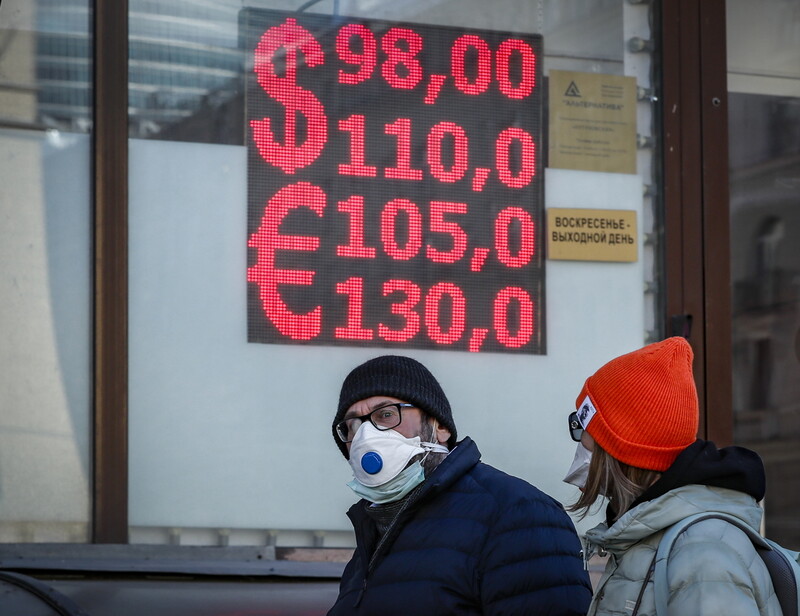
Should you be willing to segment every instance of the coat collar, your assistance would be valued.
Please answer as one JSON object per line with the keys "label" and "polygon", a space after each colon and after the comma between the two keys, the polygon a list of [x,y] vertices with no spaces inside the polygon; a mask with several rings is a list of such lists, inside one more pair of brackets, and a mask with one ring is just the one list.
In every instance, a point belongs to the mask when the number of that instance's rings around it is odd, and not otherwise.
{"label": "coat collar", "polygon": [[747,524],[757,530],[761,522],[762,511],[753,497],[735,490],[693,484],[677,488],[653,500],[644,502],[628,511],[611,526],[602,523],[586,532],[585,537],[589,546],[599,547],[611,553],[622,553],[643,539],[663,530],[690,515],[707,511],[724,512],[739,518]]}

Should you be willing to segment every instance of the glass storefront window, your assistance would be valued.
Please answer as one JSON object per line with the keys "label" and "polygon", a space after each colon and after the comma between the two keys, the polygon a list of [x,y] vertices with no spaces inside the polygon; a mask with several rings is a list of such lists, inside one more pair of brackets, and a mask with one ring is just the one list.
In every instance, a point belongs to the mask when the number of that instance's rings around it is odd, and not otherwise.
{"label": "glass storefront window", "polygon": [[[459,434],[474,436],[487,462],[527,479],[566,503],[576,495],[559,481],[575,450],[562,428],[583,379],[609,358],[661,338],[661,225],[658,148],[657,35],[652,29],[654,4],[609,0],[385,1],[381,0],[260,2],[176,0],[130,0],[130,519],[132,543],[351,547],[352,537],[344,512],[354,498],[345,486],[350,472],[332,439],[330,427],[341,381],[353,365],[382,353],[407,353],[423,361],[440,378],[455,410]],[[604,145],[600,136],[585,144],[582,161],[572,166],[549,161],[547,119],[536,152],[544,205],[535,224],[544,225],[544,208],[635,211],[635,259],[629,262],[545,260],[541,354],[436,350],[388,342],[383,346],[248,343],[248,271],[255,257],[248,240],[248,147],[252,147],[245,92],[254,67],[253,49],[244,48],[243,19],[251,9],[306,13],[340,17],[330,24],[378,22],[371,34],[377,39],[399,22],[408,30],[497,34],[497,41],[541,35],[541,117],[549,113],[548,86],[555,74],[584,76],[557,95],[591,100],[592,83],[624,113],[627,132],[620,151]],[[458,181],[468,181],[464,200],[469,208],[494,207],[480,200],[485,178],[472,171],[477,159],[467,158],[470,175],[454,173],[457,159],[436,161]],[[446,181],[421,191],[396,194],[404,200],[398,220],[413,210],[406,202],[423,203],[422,220],[427,221],[427,202],[448,199]],[[427,122],[447,122],[448,136],[458,132],[452,125],[477,120],[464,112],[431,104]],[[330,282],[333,296],[356,298],[356,282],[345,285],[321,264],[318,279]],[[388,119],[379,135],[387,140],[379,155],[398,145],[405,126]],[[328,209],[358,190],[360,179],[329,179],[341,195],[329,198]],[[377,323],[361,326],[347,320],[346,306],[329,318],[342,318],[347,332],[378,336]],[[506,206],[515,208],[507,229],[523,224],[525,206],[508,193]],[[422,174],[430,165],[411,133],[409,176],[418,157]],[[422,320],[446,345],[461,332]],[[328,131],[358,136],[357,120],[346,125],[329,122]],[[365,159],[354,165],[383,177],[385,165]],[[350,49],[353,72],[370,55],[360,47]],[[383,94],[370,103],[372,109],[388,110],[390,99]],[[297,140],[311,130],[302,118],[297,124]],[[311,181],[304,168],[285,181]],[[323,98],[330,95],[312,80],[307,87]],[[513,135],[529,130],[521,114]],[[437,280],[413,282],[427,293]],[[287,223],[282,233],[309,236]],[[443,244],[434,249],[453,255],[459,251]],[[507,253],[517,255],[526,244],[512,244]],[[455,206],[442,219],[459,220]],[[441,288],[456,297],[455,282]],[[400,246],[408,242],[402,233],[392,239]],[[294,311],[309,299],[295,296]],[[479,233],[465,226],[468,241]],[[515,85],[522,69],[511,68]],[[425,77],[426,95],[436,96]],[[375,245],[367,234],[364,249]]]}
{"label": "glass storefront window", "polygon": [[[343,512],[353,498],[344,486],[350,474],[330,437],[330,420],[341,380],[353,365],[382,352],[409,353],[430,366],[451,397],[460,434],[476,437],[486,461],[533,482],[565,503],[575,497],[559,480],[571,457],[570,442],[561,442],[564,417],[583,378],[606,359],[663,337],[662,212],[658,3],[611,0],[411,0],[405,3],[380,0],[130,0],[129,76],[130,220],[130,530],[133,543],[350,547],[352,539]],[[368,53],[350,38],[344,45],[350,70],[381,71],[382,54],[406,53],[407,37],[381,47],[384,34],[401,24],[426,34],[448,31],[541,42],[536,86],[543,130],[527,142],[525,114],[508,123],[506,168],[476,161],[498,145],[490,139],[459,160],[456,125],[481,120],[480,113],[432,104],[453,74],[425,75],[419,90],[432,99],[428,121],[441,131],[420,140],[393,117],[379,123],[380,156],[397,156],[394,168],[438,176],[414,194],[398,192],[393,224],[419,212],[423,228],[454,245],[421,239],[420,246],[446,258],[467,256],[479,272],[485,255],[502,249],[475,244],[481,224],[461,225],[461,201],[469,211],[495,206],[507,216],[480,221],[500,224],[507,268],[540,251],[534,327],[524,329],[526,281],[501,298],[505,313],[482,329],[467,322],[472,349],[444,350],[436,346],[458,342],[458,284],[413,270],[414,282],[439,319],[413,308],[431,340],[417,346],[384,336],[384,346],[337,344],[260,339],[248,329],[255,288],[247,273],[258,259],[253,237],[251,166],[255,151],[247,89],[254,80],[255,53],[244,29],[250,11],[331,17],[330,25],[375,23],[376,67],[364,68]],[[93,115],[91,5],[87,0],[5,0],[0,12],[0,402],[0,542],[86,542],[91,524],[92,290],[91,136]],[[800,131],[800,59],[795,41],[800,18],[792,2],[771,0],[765,5],[728,0],[732,314],[734,439],[763,455],[769,477],[766,534],[788,545],[799,542],[794,492],[776,489],[796,475],[800,419],[795,378],[800,355],[796,208]],[[571,260],[548,254],[547,214],[557,208],[636,214],[633,261]],[[590,100],[593,86],[622,109],[633,91],[622,147],[598,137],[583,140],[581,162],[566,163],[562,143],[567,98]],[[378,336],[378,324],[364,321],[359,284],[341,277],[324,259],[302,267],[314,268],[340,306],[325,317],[347,335]],[[328,129],[349,139],[349,168],[385,174],[391,165],[373,160],[375,149],[358,150],[360,123],[342,115]],[[352,234],[362,179],[344,173],[331,180],[327,208],[349,216]],[[400,255],[410,242],[403,231],[344,242],[323,237],[321,251],[343,246]],[[489,64],[489,84],[505,75],[512,90],[524,81],[525,54],[516,46],[507,65]],[[504,176],[513,190],[528,169],[539,192],[524,200],[483,189]],[[298,312],[322,302],[295,290],[281,296]],[[480,71],[465,70],[462,94],[482,89]],[[391,113],[391,97],[381,93],[366,108]],[[288,217],[278,233],[284,240],[305,227]],[[307,87],[322,98],[335,95],[313,79]],[[301,169],[296,176],[282,168],[287,183],[310,181]],[[309,135],[306,120],[295,118],[298,141]],[[275,266],[302,270],[280,253]],[[497,337],[494,350],[481,349],[482,336]],[[398,157],[408,135],[408,168]],[[508,349],[534,338],[535,350]],[[438,144],[440,159],[430,159],[431,143]],[[365,215],[379,212],[365,197]],[[497,117],[482,124],[496,132]],[[599,115],[591,129],[604,132]],[[290,63],[274,58],[278,72]],[[439,283],[434,302],[427,295]]]}
{"label": "glass storefront window", "polygon": [[800,361],[800,246],[795,239],[800,232],[800,49],[797,44],[800,18],[796,3],[773,0],[758,5],[738,0],[727,0],[728,49],[730,202],[732,299],[734,440],[759,452],[767,469],[767,493],[764,504],[767,536],[787,546],[800,545],[800,529],[796,515],[800,500],[797,490],[785,488],[794,484],[800,467],[800,382],[797,378]]}
{"label": "glass storefront window", "polygon": [[91,307],[91,205],[89,188],[91,109],[91,47],[89,3],[85,0],[6,0],[0,10],[0,298],[0,535],[0,542],[83,542],[88,540],[90,519]]}

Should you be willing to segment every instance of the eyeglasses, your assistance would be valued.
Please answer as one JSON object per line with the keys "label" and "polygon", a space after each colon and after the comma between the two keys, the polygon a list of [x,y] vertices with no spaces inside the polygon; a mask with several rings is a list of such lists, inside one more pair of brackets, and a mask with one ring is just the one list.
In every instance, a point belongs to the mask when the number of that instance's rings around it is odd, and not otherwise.
{"label": "eyeglasses", "polygon": [[583,432],[583,427],[578,418],[577,412],[572,412],[568,417],[568,423],[569,427],[570,435],[573,441],[580,442]]}
{"label": "eyeglasses", "polygon": [[335,427],[336,433],[341,442],[347,443],[352,441],[356,433],[364,421],[369,420],[372,425],[379,430],[384,431],[397,427],[402,422],[401,408],[415,408],[415,404],[399,403],[390,403],[379,407],[364,415],[351,417],[337,423]]}

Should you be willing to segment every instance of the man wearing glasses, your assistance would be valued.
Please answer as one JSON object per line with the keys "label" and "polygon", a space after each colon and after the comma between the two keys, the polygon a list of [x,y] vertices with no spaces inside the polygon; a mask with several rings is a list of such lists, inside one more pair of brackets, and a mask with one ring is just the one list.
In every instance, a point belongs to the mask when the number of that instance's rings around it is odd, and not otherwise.
{"label": "man wearing glasses", "polygon": [[338,598],[328,616],[357,615],[404,616],[585,614],[591,599],[591,587],[580,556],[581,546],[572,522],[558,502],[528,483],[480,462],[480,452],[469,436],[459,441],[449,402],[438,382],[424,365],[406,356],[380,356],[357,367],[344,380],[333,425],[334,439],[353,470],[353,480],[348,484],[361,499],[347,511],[356,533],[357,547],[343,574]]}

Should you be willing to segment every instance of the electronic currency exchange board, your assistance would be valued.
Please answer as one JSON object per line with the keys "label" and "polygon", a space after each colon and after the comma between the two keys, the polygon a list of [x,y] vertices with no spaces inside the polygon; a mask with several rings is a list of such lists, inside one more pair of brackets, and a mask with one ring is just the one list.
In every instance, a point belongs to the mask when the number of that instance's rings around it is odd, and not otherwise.
{"label": "electronic currency exchange board", "polygon": [[248,150],[248,341],[264,343],[363,346],[544,354],[544,302],[541,36],[252,9],[242,13],[242,36],[246,59],[246,139]]}

